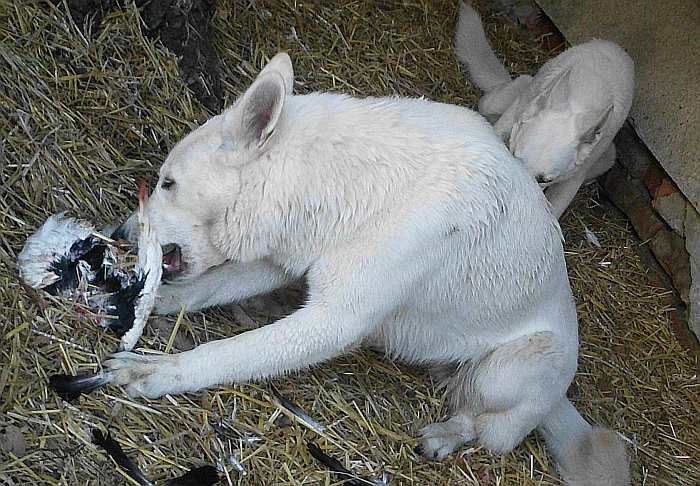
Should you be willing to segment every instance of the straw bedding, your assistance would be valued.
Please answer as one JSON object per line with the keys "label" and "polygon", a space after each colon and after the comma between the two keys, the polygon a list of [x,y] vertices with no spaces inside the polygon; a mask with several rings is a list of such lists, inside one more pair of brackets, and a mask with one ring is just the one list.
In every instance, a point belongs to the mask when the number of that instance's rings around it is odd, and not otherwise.
{"label": "straw bedding", "polygon": [[[62,210],[102,224],[123,218],[135,205],[138,178],[153,182],[159,165],[175,142],[210,115],[182,78],[176,57],[155,37],[145,35],[135,6],[106,11],[98,23],[77,29],[61,3],[0,1],[0,161],[2,168],[0,189],[0,484],[95,485],[132,484],[89,439],[92,427],[106,428],[155,483],[204,463],[224,465],[223,484],[337,484],[339,480],[311,457],[306,444],[311,440],[354,473],[370,479],[391,479],[391,484],[558,484],[556,473],[541,440],[533,434],[510,455],[500,457],[470,447],[441,464],[420,462],[413,451],[415,430],[443,414],[441,398],[425,372],[396,364],[369,352],[359,352],[304,373],[273,381],[277,390],[325,428],[319,434],[277,405],[271,383],[221,388],[195,395],[132,402],[117,388],[97,392],[69,405],[46,388],[48,374],[92,371],[118,343],[68,304],[28,290],[17,281],[14,260],[25,239],[49,214]],[[580,316],[582,342],[579,373],[569,394],[589,420],[618,429],[631,443],[635,484],[697,484],[700,480],[700,439],[697,368],[670,332],[667,293],[639,260],[639,245],[625,220],[608,207],[591,186],[583,191],[563,221],[570,274]],[[211,38],[220,63],[222,94],[227,105],[246,87],[265,61],[279,49],[289,50],[295,65],[298,92],[326,89],[357,95],[406,95],[474,106],[478,93],[462,76],[450,48],[457,2],[440,0],[304,2],[290,0],[218,1],[213,13]],[[198,314],[152,320],[139,346],[148,352],[174,352],[274,321],[301,303],[304,289],[290,289],[234,306]],[[486,15],[490,38],[513,72],[531,72],[550,55],[498,16]],[[598,237],[600,249],[588,241],[585,227]]]}

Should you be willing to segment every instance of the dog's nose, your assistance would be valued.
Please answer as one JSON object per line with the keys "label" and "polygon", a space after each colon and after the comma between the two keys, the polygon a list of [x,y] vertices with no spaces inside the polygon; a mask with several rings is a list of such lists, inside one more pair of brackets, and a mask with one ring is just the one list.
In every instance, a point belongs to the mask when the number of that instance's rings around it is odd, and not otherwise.
{"label": "dog's nose", "polygon": [[551,182],[551,179],[548,178],[541,174],[536,176],[536,181],[539,183],[547,183]]}

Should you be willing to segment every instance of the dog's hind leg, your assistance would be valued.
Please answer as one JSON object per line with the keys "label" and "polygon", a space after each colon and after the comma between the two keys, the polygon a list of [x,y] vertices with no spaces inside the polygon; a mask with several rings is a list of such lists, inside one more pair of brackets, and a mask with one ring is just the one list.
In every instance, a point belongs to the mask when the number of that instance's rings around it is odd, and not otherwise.
{"label": "dog's hind leg", "polygon": [[183,306],[188,312],[214,306],[238,302],[252,296],[262,294],[287,285],[293,281],[292,277],[279,267],[268,261],[260,260],[249,263],[229,263],[216,267],[189,281],[167,283],[160,286],[158,293],[154,311],[159,314],[171,314],[179,312]]}
{"label": "dog's hind leg", "polygon": [[419,449],[427,458],[441,459],[464,443],[475,439],[481,445],[495,452],[505,453],[511,450],[529,433],[542,422],[554,405],[560,401],[573,377],[576,366],[576,343],[567,343],[550,332],[540,332],[516,339],[490,351],[480,358],[462,365],[445,381],[452,417],[442,424],[433,424],[423,429]]}

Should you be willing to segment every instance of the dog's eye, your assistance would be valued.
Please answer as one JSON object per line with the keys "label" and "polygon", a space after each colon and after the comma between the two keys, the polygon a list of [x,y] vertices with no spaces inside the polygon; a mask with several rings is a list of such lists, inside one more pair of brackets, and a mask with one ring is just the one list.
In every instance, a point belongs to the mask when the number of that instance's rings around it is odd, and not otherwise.
{"label": "dog's eye", "polygon": [[161,184],[161,188],[165,190],[169,190],[170,189],[175,185],[175,181],[169,178],[165,178]]}

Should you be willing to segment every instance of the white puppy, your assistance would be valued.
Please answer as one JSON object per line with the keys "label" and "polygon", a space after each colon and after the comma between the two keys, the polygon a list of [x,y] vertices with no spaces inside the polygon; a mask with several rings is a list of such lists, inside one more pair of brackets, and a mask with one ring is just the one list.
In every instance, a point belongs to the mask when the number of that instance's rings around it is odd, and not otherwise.
{"label": "white puppy", "polygon": [[544,187],[557,217],[562,215],[583,183],[591,181],[611,168],[615,160],[615,148],[612,141],[628,115],[632,102],[634,87],[634,67],[632,59],[618,46],[611,42],[596,40],[572,47],[545,64],[534,77],[522,76],[512,80],[489,46],[479,15],[468,3],[462,3],[455,39],[455,51],[459,60],[465,64],[474,83],[485,93],[479,104],[479,111],[493,123],[498,134],[508,145],[514,155],[523,161],[531,175]]}
{"label": "white puppy", "polygon": [[149,217],[161,242],[180,245],[185,268],[178,280],[161,286],[157,312],[170,313],[238,301],[305,276],[310,290],[306,306],[273,324],[174,355],[152,356],[121,353],[106,363],[107,372],[131,394],[152,397],[278,376],[319,364],[364,344],[383,349],[388,356],[444,369],[451,416],[447,421],[423,428],[420,449],[429,458],[442,459],[465,442],[474,441],[498,453],[508,452],[536,427],[543,433],[571,484],[627,484],[627,460],[624,446],[612,431],[590,427],[564,395],[576,371],[578,342],[576,312],[569,285],[558,224],[549,211],[542,192],[481,116],[465,108],[415,99],[377,98],[357,99],[337,94],[292,95],[293,71],[287,54],[276,55],[235,105],[183,139],[163,163],[158,185],[148,203]]}

